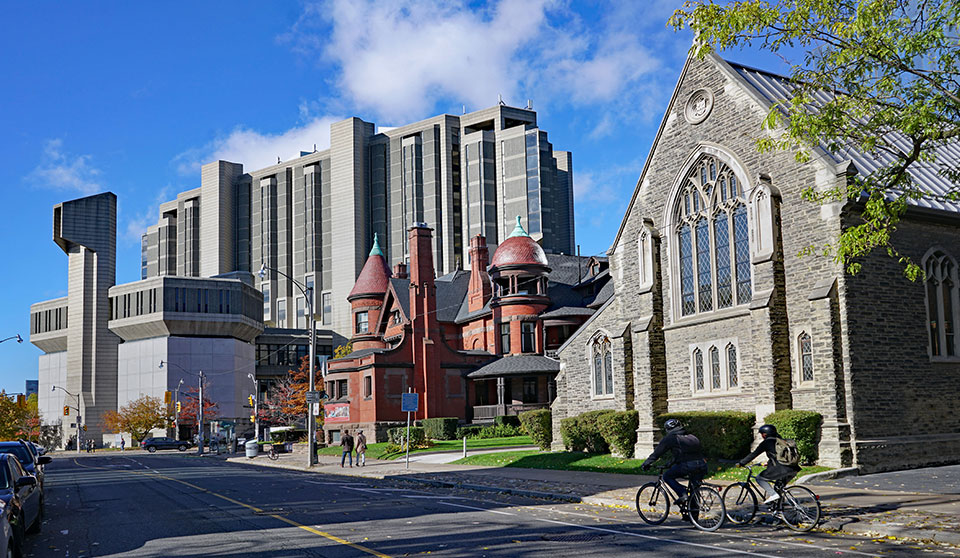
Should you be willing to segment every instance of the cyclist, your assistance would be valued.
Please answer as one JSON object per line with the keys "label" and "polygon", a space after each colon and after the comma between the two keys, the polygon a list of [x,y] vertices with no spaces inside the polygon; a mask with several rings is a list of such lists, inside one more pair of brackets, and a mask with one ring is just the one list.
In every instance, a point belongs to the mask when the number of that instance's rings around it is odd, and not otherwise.
{"label": "cyclist", "polygon": [[751,462],[762,453],[766,453],[768,460],[765,469],[756,476],[757,483],[762,487],[767,496],[763,503],[769,504],[777,501],[780,496],[774,488],[771,483],[783,480],[788,481],[794,477],[801,469],[799,465],[782,464],[777,458],[777,441],[780,440],[776,427],[769,424],[763,424],[758,431],[763,439],[754,451],[739,461],[737,465],[741,467]]}
{"label": "cyclist", "polygon": [[678,495],[677,504],[685,502],[687,497],[687,489],[676,479],[685,478],[691,481],[700,481],[707,475],[707,464],[702,451],[701,444],[698,438],[692,434],[687,433],[678,419],[671,418],[664,422],[665,435],[654,450],[641,466],[642,470],[648,468],[651,464],[668,451],[672,451],[674,459],[672,465],[663,473],[663,479]]}

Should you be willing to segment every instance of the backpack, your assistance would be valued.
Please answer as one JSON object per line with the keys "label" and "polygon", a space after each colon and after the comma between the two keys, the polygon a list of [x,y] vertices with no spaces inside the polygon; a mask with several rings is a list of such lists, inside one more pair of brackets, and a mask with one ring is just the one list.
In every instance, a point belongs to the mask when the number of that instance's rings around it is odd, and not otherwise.
{"label": "backpack", "polygon": [[785,439],[777,438],[775,445],[775,456],[778,463],[782,465],[795,466],[799,464],[799,454],[796,442],[791,439]]}

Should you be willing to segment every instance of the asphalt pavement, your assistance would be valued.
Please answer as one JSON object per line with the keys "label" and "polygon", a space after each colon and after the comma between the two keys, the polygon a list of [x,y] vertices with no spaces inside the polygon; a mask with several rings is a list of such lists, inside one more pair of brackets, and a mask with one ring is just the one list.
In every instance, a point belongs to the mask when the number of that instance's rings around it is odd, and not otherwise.
{"label": "asphalt pavement", "polygon": [[[244,556],[393,557],[425,555],[460,557],[529,557],[639,555],[656,557],[745,556],[765,557],[824,556],[915,556],[932,548],[883,539],[868,539],[840,533],[813,532],[799,535],[777,526],[757,524],[702,534],[674,517],[658,528],[642,524],[630,508],[608,508],[507,494],[406,482],[401,478],[371,478],[260,467],[171,453],[58,455],[47,469],[47,511],[42,533],[27,539],[26,556],[72,558],[90,556],[129,557]],[[960,556],[959,551],[937,547],[939,555]],[[280,460],[291,463],[296,456],[285,456]]]}

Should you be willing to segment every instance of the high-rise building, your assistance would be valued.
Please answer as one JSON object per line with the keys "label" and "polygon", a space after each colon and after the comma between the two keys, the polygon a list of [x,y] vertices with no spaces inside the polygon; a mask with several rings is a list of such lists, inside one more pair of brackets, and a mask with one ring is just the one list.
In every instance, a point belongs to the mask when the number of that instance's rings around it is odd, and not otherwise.
{"label": "high-rise building", "polygon": [[377,131],[373,124],[354,117],[331,125],[330,149],[305,153],[293,160],[244,173],[242,162],[215,161],[202,167],[200,187],[177,195],[176,199],[160,206],[158,222],[142,236],[141,278],[169,275],[207,277],[235,271],[257,272],[263,264],[271,270],[255,284],[264,294],[264,320],[269,327],[305,328],[309,304],[290,278],[310,287],[316,323],[349,337],[351,313],[346,299],[363,265],[376,234],[390,264],[409,261],[408,228],[422,222],[434,229],[432,248],[437,276],[470,266],[467,238],[481,233],[493,250],[513,229],[517,215],[547,253],[572,253],[575,245],[573,215],[572,160],[570,152],[554,151],[533,110],[500,105],[460,116],[441,115],[401,127]]}

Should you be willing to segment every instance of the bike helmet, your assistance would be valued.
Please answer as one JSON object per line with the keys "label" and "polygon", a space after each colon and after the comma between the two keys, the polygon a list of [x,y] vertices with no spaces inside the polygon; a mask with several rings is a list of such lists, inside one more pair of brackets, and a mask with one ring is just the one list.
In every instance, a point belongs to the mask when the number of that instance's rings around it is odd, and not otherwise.
{"label": "bike helmet", "polygon": [[778,433],[776,427],[772,425],[768,424],[764,424],[759,428],[759,432],[762,436],[769,437],[778,437]]}
{"label": "bike helmet", "polygon": [[664,430],[668,433],[675,430],[682,428],[682,424],[679,420],[674,418],[669,418],[664,423]]}

